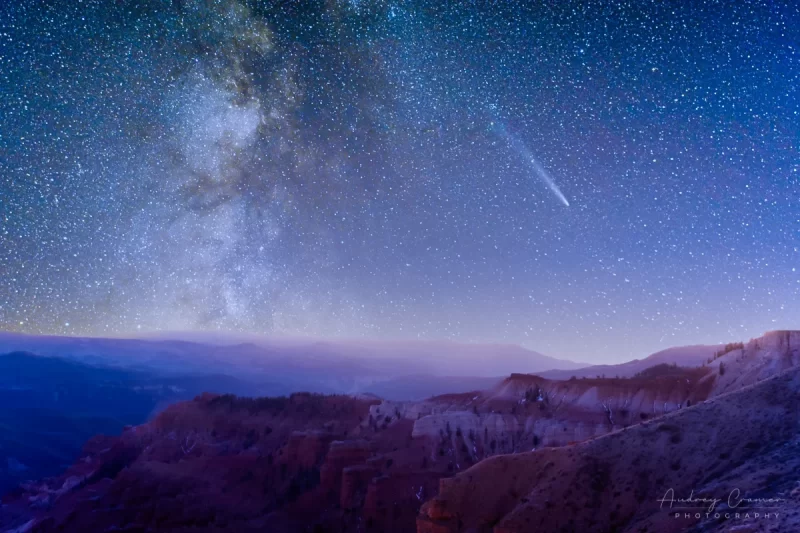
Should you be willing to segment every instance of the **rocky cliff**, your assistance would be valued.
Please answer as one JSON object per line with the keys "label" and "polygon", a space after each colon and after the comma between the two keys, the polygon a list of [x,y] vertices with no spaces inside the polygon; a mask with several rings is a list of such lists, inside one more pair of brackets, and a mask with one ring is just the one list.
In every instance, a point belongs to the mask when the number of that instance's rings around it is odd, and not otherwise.
{"label": "rocky cliff", "polygon": [[[681,411],[572,446],[494,457],[440,483],[439,495],[424,505],[418,519],[418,533],[475,532],[518,533],[534,531],[595,531],[600,532],[681,531],[800,531],[800,494],[796,472],[800,462],[800,370],[795,367],[768,380]],[[659,500],[670,497],[699,499],[690,503],[664,504]],[[707,515],[708,500],[722,500]]]}

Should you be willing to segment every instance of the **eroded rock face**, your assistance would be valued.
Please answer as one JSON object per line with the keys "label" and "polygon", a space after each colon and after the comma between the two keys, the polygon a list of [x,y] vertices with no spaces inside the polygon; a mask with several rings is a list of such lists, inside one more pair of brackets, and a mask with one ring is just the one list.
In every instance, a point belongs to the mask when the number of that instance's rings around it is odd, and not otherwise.
{"label": "eroded rock face", "polygon": [[[757,450],[756,429],[768,438],[788,439],[790,423],[778,422],[774,432],[769,429],[787,410],[781,388],[761,389],[753,403],[726,400],[722,411],[708,410],[715,397],[798,364],[798,334],[779,331],[741,346],[733,345],[704,367],[686,369],[662,364],[632,378],[600,377],[559,381],[515,373],[491,390],[439,396],[420,402],[388,402],[376,398],[295,394],[288,398],[243,399],[230,396],[203,395],[190,402],[173,405],[148,424],[127,428],[119,437],[92,439],[78,462],[57,478],[30,483],[6,498],[0,513],[0,531],[25,526],[30,531],[185,531],[193,528],[220,532],[329,530],[347,532],[455,531],[468,526],[478,531],[521,531],[559,505],[539,486],[569,494],[571,483],[588,491],[586,509],[621,506],[612,521],[593,524],[582,509],[565,509],[575,524],[548,518],[536,528],[563,527],[589,531],[604,524],[615,527],[619,518],[641,504],[648,486],[661,479],[679,482],[679,472],[722,476],[719,467],[754,457],[737,444],[723,457],[707,456],[706,449],[728,446],[736,433],[718,427],[737,408],[746,412],[736,427],[750,420],[752,409],[762,409],[763,419],[736,438]],[[617,476],[627,484],[605,495],[610,477]],[[659,465],[635,446],[643,446],[660,457]],[[525,511],[530,493],[538,499],[534,511]],[[713,465],[713,472],[692,466],[696,461]],[[684,459],[664,466],[673,453]],[[625,474],[628,462],[634,474]],[[688,436],[696,427],[699,437]],[[620,435],[641,435],[624,440]]]}
{"label": "eroded rock face", "polygon": [[621,431],[572,446],[545,449],[536,452],[492,457],[451,478],[441,480],[439,495],[424,504],[417,522],[417,533],[441,533],[461,531],[512,533],[535,531],[683,531],[696,526],[698,531],[741,531],[742,522],[702,517],[676,519],[671,511],[662,509],[658,501],[670,488],[679,497],[720,497],[720,511],[734,511],[725,501],[734,488],[745,494],[784,499],[778,517],[769,522],[757,521],[758,531],[800,531],[800,514],[795,509],[800,500],[795,471],[800,465],[800,369],[794,368],[753,386]]}
{"label": "eroded rock face", "polygon": [[287,461],[296,467],[302,469],[309,469],[320,463],[327,453],[330,445],[335,437],[331,433],[321,430],[312,430],[308,431],[296,431],[291,433],[287,446]]}
{"label": "eroded rock face", "polygon": [[552,381],[535,376],[514,374],[491,391],[442,396],[420,403],[412,409],[408,405],[382,404],[371,407],[371,412],[396,409],[401,415],[414,419],[413,436],[450,441],[452,446],[459,446],[458,434],[467,436],[463,440],[475,457],[482,458],[499,453],[514,453],[544,446],[561,446],[599,436],[666,413],[678,410],[705,400],[708,396],[714,381],[711,368],[686,369],[667,367],[652,375],[630,378],[599,378]]}
{"label": "eroded rock face", "polygon": [[735,390],[768,378],[787,369],[800,365],[800,331],[773,331],[727,352],[710,362],[709,365],[714,371],[715,380],[711,394],[716,395]]}
{"label": "eroded rock face", "polygon": [[88,443],[84,456],[60,478],[32,484],[7,498],[3,510],[14,510],[15,518],[0,524],[8,527],[32,520],[29,531],[102,531],[114,528],[168,531],[178,531],[201,525],[208,531],[251,531],[266,527],[276,531],[292,531],[322,519],[322,512],[338,504],[343,465],[364,462],[371,452],[355,434],[366,431],[359,426],[367,417],[371,401],[339,396],[297,395],[288,398],[252,399],[207,395],[169,408],[149,424],[130,428],[119,437]]}
{"label": "eroded rock face", "polygon": [[245,399],[228,396],[203,395],[192,401],[171,406],[149,424],[128,428],[118,437],[88,442],[82,458],[60,477],[31,484],[7,497],[0,518],[0,532],[27,524],[28,531],[103,531],[111,529],[179,531],[200,527],[203,531],[256,531],[291,532],[317,528],[340,531],[410,531],[423,500],[434,493],[439,479],[457,471],[453,457],[437,453],[429,439],[412,437],[413,422],[397,416],[370,421],[370,408],[381,403],[376,399],[299,394],[286,398]]}
{"label": "eroded rock face", "polygon": [[343,470],[348,467],[356,465],[365,465],[367,461],[372,455],[372,447],[369,441],[362,439],[353,441],[335,441],[330,444],[327,451],[321,471],[320,478],[322,488],[327,491],[338,491],[342,484]]}
{"label": "eroded rock face", "polygon": [[377,475],[377,469],[367,465],[361,464],[353,466],[344,467],[341,474],[341,486],[340,505],[344,510],[349,511],[360,508],[363,504],[365,494],[370,481]]}
{"label": "eroded rock face", "polygon": [[558,383],[527,375],[512,375],[494,390],[436,397],[423,402],[384,402],[373,398],[327,397],[299,393],[289,398],[247,400],[224,396],[204,395],[191,402],[172,406],[149,424],[130,428],[103,449],[87,449],[85,457],[61,478],[30,488],[15,501],[37,519],[35,531],[51,531],[61,527],[94,530],[131,524],[168,531],[206,522],[220,531],[244,531],[261,528],[279,532],[316,526],[337,528],[343,531],[407,531],[413,528],[421,504],[439,491],[439,480],[457,473],[489,457],[586,440],[640,420],[638,408],[652,416],[702,394],[696,385],[700,373],[675,370],[671,374],[634,380],[597,379]]}

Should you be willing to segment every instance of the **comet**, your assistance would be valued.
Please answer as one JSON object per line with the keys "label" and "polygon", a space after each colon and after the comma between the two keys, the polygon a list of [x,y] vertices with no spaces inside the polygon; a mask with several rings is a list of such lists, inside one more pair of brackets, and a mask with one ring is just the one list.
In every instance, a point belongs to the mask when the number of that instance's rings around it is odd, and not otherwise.
{"label": "comet", "polygon": [[559,188],[552,177],[542,165],[537,160],[529,148],[519,139],[510,133],[502,123],[498,122],[492,122],[491,125],[493,130],[500,136],[507,141],[512,148],[516,151],[523,160],[527,162],[539,178],[551,191],[563,205],[569,207],[569,202]]}

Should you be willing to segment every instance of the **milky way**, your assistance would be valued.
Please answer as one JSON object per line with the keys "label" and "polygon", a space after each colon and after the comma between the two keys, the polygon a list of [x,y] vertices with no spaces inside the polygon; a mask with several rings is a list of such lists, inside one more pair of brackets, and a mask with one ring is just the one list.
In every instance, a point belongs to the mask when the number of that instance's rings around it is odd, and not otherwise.
{"label": "milky way", "polygon": [[[281,335],[399,338],[431,338],[520,343],[552,355],[591,361],[618,361],[674,344],[742,340],[769,329],[797,327],[800,316],[800,9],[793,2],[660,2],[481,2],[371,1],[281,2],[233,0],[44,2],[23,0],[0,6],[0,329],[37,333],[120,335],[157,330],[226,330]],[[503,123],[530,155],[531,167],[490,124]]]}

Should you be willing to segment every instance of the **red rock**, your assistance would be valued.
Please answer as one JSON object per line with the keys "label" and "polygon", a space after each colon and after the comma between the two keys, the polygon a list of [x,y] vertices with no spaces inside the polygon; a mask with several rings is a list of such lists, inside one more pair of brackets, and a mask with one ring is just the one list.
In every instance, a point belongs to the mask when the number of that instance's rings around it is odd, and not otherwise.
{"label": "red rock", "polygon": [[365,463],[369,459],[372,454],[371,446],[369,442],[363,439],[355,441],[335,441],[331,443],[320,473],[320,479],[322,488],[327,491],[335,490],[339,491],[342,483],[342,470],[346,467]]}
{"label": "red rock", "polygon": [[375,468],[365,465],[348,466],[342,470],[341,488],[340,497],[340,506],[344,509],[348,510],[357,509],[362,506],[367,487],[371,479],[376,475],[377,471]]}

